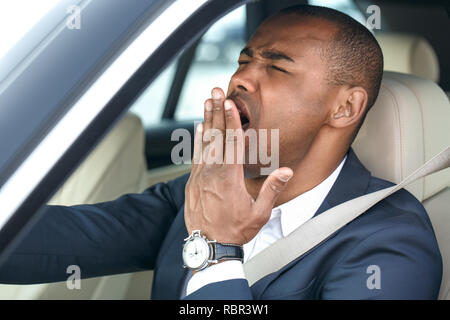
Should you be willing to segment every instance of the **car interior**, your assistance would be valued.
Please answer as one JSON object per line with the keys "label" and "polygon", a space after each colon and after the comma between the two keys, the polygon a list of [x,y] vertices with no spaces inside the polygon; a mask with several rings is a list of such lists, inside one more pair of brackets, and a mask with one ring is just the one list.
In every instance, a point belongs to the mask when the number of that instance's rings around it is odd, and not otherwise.
{"label": "car interior", "polygon": [[[94,203],[112,200],[126,193],[139,193],[155,183],[168,181],[190,171],[190,164],[172,164],[170,151],[178,141],[172,141],[171,134],[175,128],[184,128],[193,133],[195,121],[202,121],[202,103],[212,86],[221,86],[226,89],[228,80],[237,64],[237,57],[246,40],[265,17],[283,7],[308,1],[275,1],[263,0],[238,8],[215,23],[199,40],[179,55],[136,101],[129,111],[102,140],[51,199],[48,204],[70,205]],[[450,132],[447,127],[450,116],[450,45],[445,38],[450,30],[448,15],[437,3],[424,1],[411,4],[403,1],[370,1],[381,8],[381,29],[373,31],[383,51],[385,71],[379,95],[352,146],[358,157],[374,176],[397,183],[433,156],[450,145]],[[34,285],[0,285],[0,299],[149,299],[153,271],[140,272],[81,280],[82,290],[68,290],[65,282]],[[450,299],[450,178],[450,168],[421,179],[408,186],[407,190],[423,203],[431,219],[442,255],[444,268],[439,299]],[[368,17],[366,1],[338,1],[334,8],[356,17]],[[329,1],[309,1],[310,4],[332,6]],[[418,12],[422,13],[420,20],[416,19]]]}

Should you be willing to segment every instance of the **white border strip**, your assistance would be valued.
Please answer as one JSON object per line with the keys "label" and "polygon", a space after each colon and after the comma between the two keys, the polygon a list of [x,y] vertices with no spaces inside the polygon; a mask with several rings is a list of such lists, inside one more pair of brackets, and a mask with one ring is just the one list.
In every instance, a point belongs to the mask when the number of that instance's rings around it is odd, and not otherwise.
{"label": "white border strip", "polygon": [[60,158],[99,113],[113,96],[159,46],[190,16],[209,0],[177,0],[147,27],[97,80],[75,104],[43,140],[8,180],[0,190],[0,229],[4,225]]}

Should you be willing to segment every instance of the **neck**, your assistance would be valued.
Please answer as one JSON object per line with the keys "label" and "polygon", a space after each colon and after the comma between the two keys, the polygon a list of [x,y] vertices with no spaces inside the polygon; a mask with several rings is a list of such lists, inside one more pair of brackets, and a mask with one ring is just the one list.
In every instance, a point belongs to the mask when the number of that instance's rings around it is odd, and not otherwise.
{"label": "neck", "polygon": [[[296,164],[289,166],[293,171],[294,175],[289,181],[286,187],[276,200],[274,207],[276,207],[312,189],[318,185],[323,181],[336,169],[343,159],[347,151],[347,148],[339,148],[340,152],[331,153],[329,150],[335,150],[338,148],[329,149],[310,146],[311,147],[302,159]],[[250,195],[255,199],[256,199],[263,184],[267,176],[260,177],[245,179],[246,188]]]}

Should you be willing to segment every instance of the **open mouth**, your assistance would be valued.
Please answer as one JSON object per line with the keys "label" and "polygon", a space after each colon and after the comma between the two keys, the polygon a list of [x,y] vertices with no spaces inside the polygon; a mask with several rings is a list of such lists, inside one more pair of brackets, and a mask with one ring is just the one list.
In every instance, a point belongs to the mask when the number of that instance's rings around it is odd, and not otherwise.
{"label": "open mouth", "polygon": [[233,99],[232,99],[235,103],[239,112],[241,124],[244,131],[248,128],[250,124],[250,120],[248,111],[245,106],[243,102],[238,98],[237,97],[233,97]]}
{"label": "open mouth", "polygon": [[249,126],[250,122],[248,118],[240,111],[239,110],[241,123],[242,125],[242,129],[245,131]]}

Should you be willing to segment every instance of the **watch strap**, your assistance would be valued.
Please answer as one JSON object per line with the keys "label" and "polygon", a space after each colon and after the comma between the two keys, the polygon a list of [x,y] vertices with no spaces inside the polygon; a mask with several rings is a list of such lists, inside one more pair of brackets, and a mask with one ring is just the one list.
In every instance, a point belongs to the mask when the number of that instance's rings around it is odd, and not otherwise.
{"label": "watch strap", "polygon": [[218,243],[216,241],[213,245],[214,252],[213,259],[218,261],[231,260],[240,260],[242,263],[244,258],[244,253],[242,245]]}

